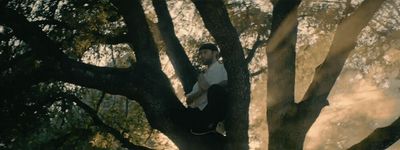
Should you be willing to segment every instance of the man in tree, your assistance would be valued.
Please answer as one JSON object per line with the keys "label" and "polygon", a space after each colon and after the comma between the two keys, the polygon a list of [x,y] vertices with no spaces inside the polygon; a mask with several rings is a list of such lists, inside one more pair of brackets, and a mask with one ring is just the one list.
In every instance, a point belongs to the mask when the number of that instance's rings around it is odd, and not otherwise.
{"label": "man in tree", "polygon": [[[199,51],[200,56],[203,64],[207,66],[207,68],[204,73],[202,73],[198,76],[198,80],[193,87],[191,92],[186,95],[186,100],[189,107],[188,110],[188,120],[190,124],[191,128],[191,133],[198,135],[202,135],[210,133],[217,131],[219,133],[224,134],[221,128],[222,123],[220,122],[225,119],[226,111],[226,105],[227,93],[225,90],[227,83],[227,73],[222,63],[218,61],[218,54],[219,54],[217,46],[215,44],[207,43],[200,46]],[[217,129],[217,125],[219,126]]]}

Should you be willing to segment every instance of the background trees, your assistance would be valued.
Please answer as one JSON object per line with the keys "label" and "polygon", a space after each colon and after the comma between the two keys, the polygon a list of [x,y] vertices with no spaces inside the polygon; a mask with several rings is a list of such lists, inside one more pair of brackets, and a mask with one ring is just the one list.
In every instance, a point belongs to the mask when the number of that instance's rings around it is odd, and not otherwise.
{"label": "background trees", "polygon": [[[123,1],[1,1],[0,17],[1,29],[1,90],[3,126],[1,136],[2,146],[10,148],[25,147],[28,142],[32,149],[51,146],[67,148],[71,146],[109,148],[125,147],[134,148],[160,148],[165,145],[159,138],[160,132],[167,136],[178,148],[226,148],[248,149],[248,140],[252,148],[266,149],[266,117],[269,123],[270,148],[281,148],[283,141],[296,143],[297,148],[316,149],[330,149],[348,148],[367,136],[373,129],[391,124],[398,116],[398,69],[398,19],[398,1],[388,0],[379,7],[380,1],[355,1],[348,0],[326,1],[288,1],[282,0],[269,2],[253,1],[161,1]],[[180,117],[184,110],[183,93],[189,91],[200,69],[195,53],[197,46],[206,40],[218,43],[229,75],[231,96],[230,112],[227,122],[228,134],[226,138],[215,135],[196,137],[189,134],[184,120]],[[345,55],[332,54],[348,42],[350,47],[345,46]],[[319,140],[313,137],[321,131],[337,132],[318,136]],[[314,69],[321,63],[320,72],[316,71],[316,78],[312,80]],[[266,90],[268,93],[268,118],[265,108]],[[326,74],[331,80],[322,74],[328,69],[336,75]],[[375,6],[360,13],[364,5]],[[311,94],[315,91],[325,90],[322,95]],[[339,59],[342,64],[335,68],[328,64],[337,64]],[[311,115],[307,114],[310,108],[316,108]],[[303,117],[312,119],[305,124]],[[283,104],[274,106],[274,101]],[[274,40],[279,33],[283,36]],[[329,101],[330,105],[322,109]],[[311,88],[306,90],[311,81]]]}

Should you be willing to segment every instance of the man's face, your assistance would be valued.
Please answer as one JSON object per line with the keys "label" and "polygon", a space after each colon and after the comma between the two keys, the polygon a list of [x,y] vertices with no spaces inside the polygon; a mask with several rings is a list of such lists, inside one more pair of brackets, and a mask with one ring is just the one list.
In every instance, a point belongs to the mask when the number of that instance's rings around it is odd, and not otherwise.
{"label": "man's face", "polygon": [[203,49],[199,51],[200,56],[201,60],[204,65],[210,65],[213,61],[214,58],[216,58],[216,53],[218,53],[209,49]]}

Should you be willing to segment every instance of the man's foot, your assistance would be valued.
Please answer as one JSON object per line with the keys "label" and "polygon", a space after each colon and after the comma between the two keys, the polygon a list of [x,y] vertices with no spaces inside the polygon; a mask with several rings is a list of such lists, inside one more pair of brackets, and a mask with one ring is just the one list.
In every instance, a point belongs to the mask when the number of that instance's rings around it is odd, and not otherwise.
{"label": "man's foot", "polygon": [[219,121],[221,122],[218,122],[216,128],[216,132],[224,136],[226,136],[226,131],[224,126],[224,122],[223,121]]}
{"label": "man's foot", "polygon": [[216,129],[216,124],[212,123],[214,124],[211,124],[206,127],[199,128],[193,129],[190,130],[190,132],[194,135],[199,135],[197,136],[203,135],[210,134],[208,133],[213,133],[217,132]]}

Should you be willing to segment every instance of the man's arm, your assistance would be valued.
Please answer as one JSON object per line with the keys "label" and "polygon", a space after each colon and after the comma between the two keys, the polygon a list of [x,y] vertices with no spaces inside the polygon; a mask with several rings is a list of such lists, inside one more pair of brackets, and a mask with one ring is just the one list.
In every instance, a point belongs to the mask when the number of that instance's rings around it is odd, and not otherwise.
{"label": "man's arm", "polygon": [[[189,103],[189,105],[193,103],[195,99],[196,99],[202,95],[202,94],[206,92],[207,89],[204,90],[204,83],[203,78],[201,80],[199,76],[198,81],[194,86],[191,92],[185,95],[186,97],[186,101],[188,105]],[[201,87],[202,85],[203,87]]]}
{"label": "man's arm", "polygon": [[211,86],[209,82],[208,82],[204,76],[204,74],[200,74],[198,77],[198,84],[201,90],[203,91],[207,91],[207,89]]}
{"label": "man's arm", "polygon": [[193,103],[195,99],[201,96],[203,92],[201,92],[201,90],[198,92],[190,93],[184,96],[186,96],[186,103],[189,105]]}
{"label": "man's arm", "polygon": [[[207,82],[206,85],[200,86],[200,85],[199,83],[200,90],[197,92],[190,93],[186,95],[187,99],[188,100],[186,100],[188,104],[191,104],[194,100],[195,99],[199,97],[208,90],[208,89],[211,85],[210,86]],[[224,80],[218,83],[217,84],[225,88],[226,86],[227,88],[228,81],[226,80]]]}
{"label": "man's arm", "polygon": [[[195,84],[198,84],[198,90],[193,91],[186,95],[186,101],[189,105],[194,102],[195,99],[199,97],[208,90],[209,87],[211,86],[209,82],[205,79],[204,74],[200,74],[198,77],[198,82]],[[217,84],[223,87],[227,87],[228,81],[226,79],[227,79],[225,70],[224,71],[225,74],[219,75],[221,76],[220,78],[224,79],[225,77],[225,80],[223,80],[220,82],[214,84]]]}
{"label": "man's arm", "polygon": [[197,83],[196,83],[198,87],[198,89],[193,89],[193,91],[186,95],[185,96],[187,97],[186,102],[187,100],[187,104],[189,104],[193,103],[195,99],[199,97],[204,93],[207,91],[210,86],[210,84],[206,79],[204,76],[204,74],[199,74]]}

